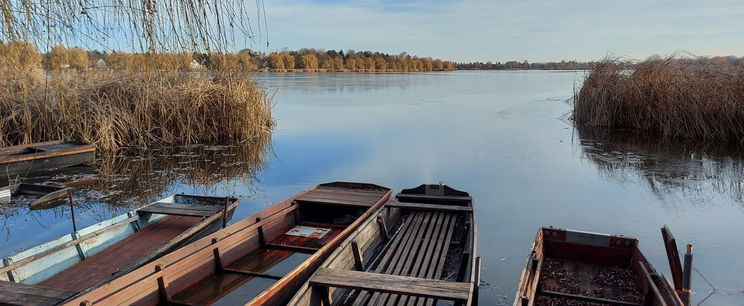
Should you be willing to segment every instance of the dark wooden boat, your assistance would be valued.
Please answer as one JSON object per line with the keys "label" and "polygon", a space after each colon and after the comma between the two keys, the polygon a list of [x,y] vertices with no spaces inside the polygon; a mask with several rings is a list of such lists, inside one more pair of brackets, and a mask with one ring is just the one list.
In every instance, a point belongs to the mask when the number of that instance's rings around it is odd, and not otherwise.
{"label": "dark wooden boat", "polygon": [[0,203],[5,202],[12,202],[21,203],[29,205],[30,209],[40,209],[58,205],[66,202],[70,189],[66,187],[62,187],[43,185],[19,183],[0,188]]}
{"label": "dark wooden boat", "polygon": [[85,292],[68,300],[66,305],[97,304],[111,305],[132,304],[143,305],[166,304],[197,305],[217,303],[234,304],[280,305],[286,302],[336,247],[345,238],[390,198],[390,189],[374,185],[355,183],[328,183],[312,188],[195,242],[93,290]]}
{"label": "dark wooden boat", "polygon": [[19,302],[8,295],[7,290],[22,292],[52,292],[67,293],[68,297],[78,292],[92,288],[135,269],[179,247],[220,228],[230,217],[239,202],[236,198],[208,197],[177,194],[158,201],[136,210],[90,226],[29,249],[20,252],[3,259],[3,266],[0,270],[0,304],[13,304]]}
{"label": "dark wooden boat", "polygon": [[4,179],[13,178],[17,176],[25,176],[31,173],[58,169],[62,168],[92,162],[95,156],[95,146],[84,142],[66,141],[51,141],[0,148],[0,179]]}
{"label": "dark wooden boat", "polygon": [[641,252],[636,239],[629,237],[592,233],[548,227],[539,230],[521,277],[515,299],[514,305],[668,305],[683,306],[682,301],[665,278],[654,269]]}
{"label": "dark wooden boat", "polygon": [[288,305],[434,305],[448,301],[464,305],[477,304],[477,292],[479,280],[480,260],[476,253],[476,228],[471,197],[467,193],[442,185],[422,185],[416,188],[403,190],[381,210],[363,224],[336,249],[290,301]]}

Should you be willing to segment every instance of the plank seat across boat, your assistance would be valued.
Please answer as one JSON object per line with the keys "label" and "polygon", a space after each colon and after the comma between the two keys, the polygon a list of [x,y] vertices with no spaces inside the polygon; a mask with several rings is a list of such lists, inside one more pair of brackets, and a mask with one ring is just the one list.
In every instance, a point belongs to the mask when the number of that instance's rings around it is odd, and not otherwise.
{"label": "plank seat across boat", "polygon": [[[128,272],[204,235],[216,230],[229,219],[233,211],[239,202],[236,198],[210,197],[177,194],[136,210],[93,225],[3,259],[3,265],[0,269],[0,281],[37,285],[43,288],[52,288],[75,293],[94,287]],[[176,212],[177,206],[188,212],[195,211],[198,207],[211,213],[187,214]],[[164,203],[168,203],[168,210],[153,209]],[[0,299],[0,303],[8,302]]]}
{"label": "plank seat across boat", "polygon": [[145,305],[166,304],[197,305],[216,304],[280,305],[286,302],[336,247],[345,238],[390,198],[391,191],[386,188],[369,184],[337,182],[319,185],[286,200],[150,263],[104,285],[77,295],[66,301],[66,305],[80,305],[80,303],[112,305],[131,304]]}
{"label": "plank seat across boat", "polygon": [[440,301],[450,301],[470,305],[476,303],[479,268],[479,261],[475,251],[475,235],[476,229],[473,213],[472,200],[468,194],[443,185],[422,185],[416,188],[404,190],[342,243],[292,299],[289,305],[433,305]]}
{"label": "plank seat across boat", "polygon": [[514,302],[514,306],[531,305],[667,305],[683,306],[682,301],[663,275],[659,274],[643,255],[638,246],[638,240],[630,237],[610,235],[546,227],[539,231],[528,258],[527,264],[522,274]]}
{"label": "plank seat across boat", "polygon": [[0,148],[0,179],[12,179],[17,176],[25,176],[36,172],[53,170],[88,163],[94,160],[95,154],[95,146],[89,143],[73,141],[64,141],[58,140],[54,141],[36,143],[14,146]]}

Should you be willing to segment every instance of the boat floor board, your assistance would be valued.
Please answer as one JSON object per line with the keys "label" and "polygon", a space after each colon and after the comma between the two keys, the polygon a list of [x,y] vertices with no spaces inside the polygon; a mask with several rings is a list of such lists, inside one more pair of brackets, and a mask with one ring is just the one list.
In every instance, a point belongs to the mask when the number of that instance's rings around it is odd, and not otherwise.
{"label": "boat floor board", "polygon": [[195,205],[157,202],[150,205],[143,207],[138,210],[138,213],[150,213],[183,216],[208,217],[224,209],[223,207],[216,205]]}
{"label": "boat floor board", "polygon": [[164,244],[203,220],[199,217],[179,216],[168,216],[144,228],[75,265],[40,283],[45,286],[74,291],[81,291],[108,279],[111,275],[153,252]]}
{"label": "boat floor board", "polygon": [[[212,274],[187,288],[177,293],[172,298],[177,301],[195,304],[226,303],[238,297],[241,301],[249,300],[259,294],[262,290],[249,289],[257,286],[262,288],[269,285],[275,281],[262,277],[246,274],[224,271]],[[257,272],[280,276],[284,276],[311,256],[311,254],[305,254],[287,249],[283,249],[262,247],[244,255],[226,264],[225,268],[242,271]],[[267,243],[271,245],[283,245],[308,248],[320,248],[341,233],[343,229],[333,228],[321,238],[314,238],[288,235],[283,234]],[[317,226],[323,226],[322,222]]]}
{"label": "boat floor board", "polygon": [[0,304],[5,305],[47,305],[60,303],[74,294],[76,292],[71,292],[63,290],[41,286],[10,282],[0,281]]}
{"label": "boat floor board", "polygon": [[[375,272],[391,275],[414,276],[423,279],[439,280],[441,277],[457,217],[456,213],[448,212],[424,211],[414,211],[406,218],[402,230],[395,235],[390,247],[385,251],[382,261],[375,267]],[[366,299],[370,305],[381,305],[411,302],[430,303],[434,300],[426,300],[412,296],[401,296],[396,293],[390,294],[391,290],[382,290],[378,291],[360,291],[353,305],[363,304]]]}

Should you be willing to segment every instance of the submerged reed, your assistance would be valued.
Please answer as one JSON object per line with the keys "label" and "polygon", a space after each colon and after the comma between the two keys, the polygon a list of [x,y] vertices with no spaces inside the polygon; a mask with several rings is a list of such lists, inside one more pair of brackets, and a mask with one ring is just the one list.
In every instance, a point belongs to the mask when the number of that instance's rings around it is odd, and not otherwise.
{"label": "submerged reed", "polygon": [[[270,101],[250,75],[219,72],[209,74],[173,71],[137,72],[107,71],[65,72],[46,76],[41,69],[38,53],[31,59],[19,60],[28,56],[21,52],[0,52],[0,146],[4,146],[57,139],[71,139],[88,141],[96,144],[100,150],[112,151],[122,147],[153,147],[195,144],[233,144],[269,135],[273,126]],[[26,46],[14,43],[2,47],[16,49]],[[17,64],[25,61],[31,64]]]}
{"label": "submerged reed", "polygon": [[658,133],[665,136],[706,139],[744,143],[744,66],[740,62],[719,64],[705,59],[690,60],[671,57],[664,59],[651,59],[640,63],[631,69],[619,61],[607,60],[597,64],[587,77],[579,91],[574,94],[572,117],[577,124],[592,126],[638,130]]}

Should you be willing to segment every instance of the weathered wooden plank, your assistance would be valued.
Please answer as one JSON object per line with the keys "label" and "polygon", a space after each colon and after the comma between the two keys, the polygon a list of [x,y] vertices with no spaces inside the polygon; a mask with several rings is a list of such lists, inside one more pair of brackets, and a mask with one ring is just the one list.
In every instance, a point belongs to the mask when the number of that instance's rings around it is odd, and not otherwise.
{"label": "weathered wooden plank", "polygon": [[183,216],[208,217],[223,210],[223,208],[219,206],[193,205],[185,204],[163,203],[157,202],[137,210],[140,213],[150,213]]}
{"label": "weathered wooden plank", "polygon": [[0,304],[5,305],[45,305],[56,304],[72,296],[75,292],[66,291],[48,287],[0,281]]}
{"label": "weathered wooden plank", "polygon": [[[406,233],[407,237],[404,243],[396,252],[396,254],[393,258],[395,261],[390,264],[385,270],[379,271],[388,274],[397,274],[408,256],[412,250],[412,245],[419,232],[421,232],[423,221],[424,223],[424,212],[416,212],[408,218],[413,218],[414,225],[409,232]],[[369,303],[370,305],[381,304],[385,304],[385,303],[389,294],[380,292],[374,292],[371,297]]]}
{"label": "weathered wooden plank", "polygon": [[320,268],[309,281],[311,286],[337,287],[344,288],[358,288],[371,291],[397,294],[401,294],[442,299],[460,301],[465,301],[469,299],[470,284],[466,283],[444,281],[440,280],[424,279],[415,277],[391,275],[385,274],[366,272]]}
{"label": "weathered wooden plank", "polygon": [[473,199],[469,196],[458,196],[436,195],[412,194],[398,194],[395,198],[402,199],[408,199],[425,200],[448,201],[467,202]]}
{"label": "weathered wooden plank", "polygon": [[[435,254],[435,258],[437,258],[437,262],[436,269],[432,269],[427,274],[427,278],[436,279],[440,279],[443,271],[449,246],[456,223],[457,219],[457,216],[450,214],[450,221],[445,233],[445,237],[444,242]],[[429,298],[425,299],[419,299],[418,305],[424,304],[430,306],[434,304],[436,300]]]}
{"label": "weathered wooden plank", "polygon": [[393,201],[386,203],[386,207],[393,207],[410,209],[415,210],[428,210],[437,211],[460,212],[472,212],[474,208],[466,206],[444,205],[436,204],[414,203],[404,202]]}

